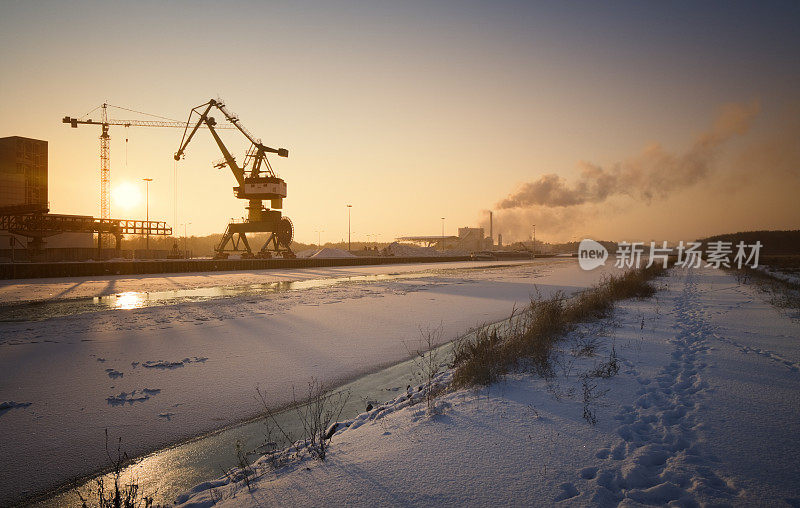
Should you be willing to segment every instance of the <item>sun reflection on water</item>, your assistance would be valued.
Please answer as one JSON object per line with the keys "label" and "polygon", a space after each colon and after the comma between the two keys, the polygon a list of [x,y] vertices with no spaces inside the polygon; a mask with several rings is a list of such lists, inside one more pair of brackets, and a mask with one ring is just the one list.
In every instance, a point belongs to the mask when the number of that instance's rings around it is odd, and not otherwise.
{"label": "sun reflection on water", "polygon": [[143,307],[145,305],[146,293],[134,292],[125,292],[115,295],[114,306],[115,309],[125,310],[139,308]]}

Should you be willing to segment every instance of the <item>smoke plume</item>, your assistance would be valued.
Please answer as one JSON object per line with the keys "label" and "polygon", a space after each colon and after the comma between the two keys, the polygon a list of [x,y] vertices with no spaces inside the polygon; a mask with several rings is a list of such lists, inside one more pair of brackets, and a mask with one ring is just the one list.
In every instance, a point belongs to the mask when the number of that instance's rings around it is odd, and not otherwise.
{"label": "smoke plume", "polygon": [[749,104],[730,104],[723,107],[709,131],[700,135],[688,150],[681,154],[667,153],[660,144],[651,145],[636,157],[605,167],[583,161],[578,164],[581,170],[577,181],[571,183],[556,174],[546,174],[534,181],[523,184],[519,190],[497,204],[498,209],[541,207],[572,207],[589,203],[601,203],[613,196],[624,195],[650,203],[655,198],[664,198],[674,192],[691,186],[708,177],[711,172],[711,164],[720,147],[732,137],[746,133],[760,109],[759,103],[755,101]]}

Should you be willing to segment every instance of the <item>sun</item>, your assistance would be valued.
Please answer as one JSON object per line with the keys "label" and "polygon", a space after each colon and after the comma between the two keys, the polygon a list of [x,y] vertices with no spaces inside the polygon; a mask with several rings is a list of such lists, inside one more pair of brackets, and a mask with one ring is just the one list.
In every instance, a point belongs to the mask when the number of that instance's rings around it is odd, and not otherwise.
{"label": "sun", "polygon": [[129,210],[141,203],[142,197],[140,189],[134,184],[127,182],[123,182],[114,187],[112,191],[112,200],[114,205],[126,210]]}

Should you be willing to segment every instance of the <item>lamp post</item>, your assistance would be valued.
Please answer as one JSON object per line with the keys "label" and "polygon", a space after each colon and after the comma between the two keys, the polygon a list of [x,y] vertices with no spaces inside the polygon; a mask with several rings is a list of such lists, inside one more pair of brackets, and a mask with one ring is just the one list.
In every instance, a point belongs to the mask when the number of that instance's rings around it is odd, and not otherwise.
{"label": "lamp post", "polygon": [[185,257],[188,258],[188,240],[187,229],[187,225],[191,224],[193,223],[189,222],[187,223],[183,223],[184,229],[184,245]]}
{"label": "lamp post", "polygon": [[533,256],[535,259],[536,249],[536,235],[535,237],[536,230],[536,226],[537,225],[533,224]]}
{"label": "lamp post", "polygon": [[318,234],[318,246],[321,250],[321,232],[324,232],[324,230],[318,230],[314,232],[317,232]]}
{"label": "lamp post", "polygon": [[149,183],[154,180],[151,178],[142,178],[146,183],[146,251],[149,258],[149,233],[150,229],[149,222]]}
{"label": "lamp post", "polygon": [[444,225],[445,217],[441,217],[442,225],[442,235],[441,233],[442,240],[442,244],[441,242],[442,247],[442,251],[444,251],[444,243],[445,245],[444,236]]}
{"label": "lamp post", "polygon": [[347,204],[348,214],[348,251],[352,250],[351,249],[351,234],[350,230],[351,224],[350,219],[351,215],[350,214],[352,206],[351,204]]}

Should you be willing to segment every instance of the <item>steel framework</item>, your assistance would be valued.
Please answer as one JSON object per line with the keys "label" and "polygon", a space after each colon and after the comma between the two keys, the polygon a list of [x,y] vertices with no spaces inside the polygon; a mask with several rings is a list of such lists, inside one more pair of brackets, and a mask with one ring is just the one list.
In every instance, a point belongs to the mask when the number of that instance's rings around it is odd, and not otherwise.
{"label": "steel framework", "polygon": [[108,234],[113,235],[115,239],[115,250],[120,251],[122,235],[126,234],[167,236],[172,234],[172,228],[162,221],[150,221],[119,219],[109,219],[72,215],[53,215],[46,213],[0,213],[0,230],[7,231],[12,234],[23,236],[29,239],[28,248],[34,253],[39,253],[43,246],[43,239],[57,234],[75,232],[98,233],[98,252],[102,249],[102,234]]}

